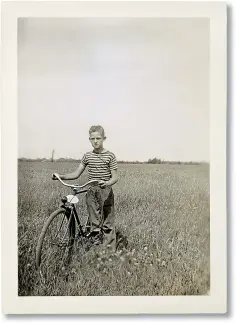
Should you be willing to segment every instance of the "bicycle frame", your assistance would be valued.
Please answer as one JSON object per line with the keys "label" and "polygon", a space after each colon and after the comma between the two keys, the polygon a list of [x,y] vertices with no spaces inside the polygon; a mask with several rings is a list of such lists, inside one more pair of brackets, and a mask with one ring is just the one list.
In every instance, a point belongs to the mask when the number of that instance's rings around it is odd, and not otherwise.
{"label": "bicycle frame", "polygon": [[[82,238],[90,238],[90,231],[91,230],[87,231],[88,226],[87,225],[88,219],[85,225],[86,226],[82,225],[75,206],[79,201],[77,195],[88,191],[90,185],[98,185],[100,181],[92,180],[80,186],[78,185],[71,185],[63,182],[58,174],[53,174],[53,179],[58,179],[64,186],[71,187],[73,191],[72,194],[66,196],[61,199],[62,203],[60,204],[60,208],[54,211],[49,217],[45,223],[41,232],[38,242],[36,250],[36,268],[40,269],[41,262],[42,252],[44,255],[44,244],[46,240],[47,244],[45,251],[47,255],[48,248],[50,248],[50,244],[55,246],[61,247],[65,247],[68,251],[68,256],[72,248],[75,240]],[[58,228],[56,228],[56,232],[53,232],[47,229],[51,226],[53,229],[53,223],[54,219],[61,221]],[[49,233],[49,239],[44,239],[48,231]],[[83,246],[84,244],[84,239],[80,239]],[[57,216],[64,214],[61,219]],[[62,232],[62,237],[60,236],[60,232]],[[41,277],[42,275],[41,269],[40,273]],[[64,220],[66,220],[66,225],[64,221]],[[76,226],[78,229],[77,231]]]}
{"label": "bicycle frame", "polygon": [[[98,184],[98,180],[92,180],[80,186],[78,185],[74,185],[68,184],[62,181],[60,177],[58,175],[54,174],[55,177],[65,186],[71,187],[73,189],[73,193],[64,197],[61,199],[62,203],[60,207],[65,209],[66,210],[66,214],[69,216],[68,220],[69,220],[68,224],[68,228],[69,228],[71,220],[71,216],[75,218],[75,222],[77,223],[79,232],[82,236],[89,236],[89,233],[88,235],[84,232],[77,212],[75,206],[78,202],[78,199],[76,195],[83,193],[88,191],[88,189],[82,189],[85,187],[91,184]],[[74,196],[75,197],[77,198],[75,200]]]}
{"label": "bicycle frame", "polygon": [[[74,217],[78,227],[79,233],[83,236],[85,236],[85,234],[82,227],[78,214],[75,207],[75,204],[69,203],[71,202],[68,202],[61,204],[60,207],[65,209],[66,210],[66,214],[68,214],[69,218],[68,227],[69,227],[71,219],[71,217]],[[79,193],[85,192],[88,190],[84,190]],[[65,204],[68,203],[68,205]],[[63,198],[62,199],[63,201]]]}

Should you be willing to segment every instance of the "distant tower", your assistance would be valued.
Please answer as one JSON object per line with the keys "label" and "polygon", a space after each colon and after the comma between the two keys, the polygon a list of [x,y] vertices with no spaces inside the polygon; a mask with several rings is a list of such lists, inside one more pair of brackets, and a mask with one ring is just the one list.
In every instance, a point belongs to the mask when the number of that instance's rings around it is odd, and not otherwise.
{"label": "distant tower", "polygon": [[54,162],[54,156],[55,150],[53,149],[52,153],[51,162]]}

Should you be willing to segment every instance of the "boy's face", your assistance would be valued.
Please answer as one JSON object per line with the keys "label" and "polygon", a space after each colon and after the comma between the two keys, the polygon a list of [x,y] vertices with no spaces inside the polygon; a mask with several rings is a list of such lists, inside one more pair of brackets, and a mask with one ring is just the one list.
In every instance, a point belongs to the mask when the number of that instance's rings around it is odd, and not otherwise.
{"label": "boy's face", "polygon": [[92,145],[95,149],[103,148],[103,142],[105,139],[101,134],[100,132],[92,132],[89,139]]}

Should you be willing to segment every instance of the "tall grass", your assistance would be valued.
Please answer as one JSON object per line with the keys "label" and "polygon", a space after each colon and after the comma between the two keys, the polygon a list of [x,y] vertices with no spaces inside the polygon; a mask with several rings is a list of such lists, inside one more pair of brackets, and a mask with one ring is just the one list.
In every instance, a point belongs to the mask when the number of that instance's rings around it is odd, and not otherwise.
{"label": "tall grass", "polygon": [[[51,180],[51,172],[65,173],[73,170],[76,165],[72,163],[58,162],[53,163],[19,162],[18,213],[18,219],[19,295],[107,295],[111,296],[142,295],[199,295],[206,294],[210,287],[210,237],[209,170],[207,165],[120,165],[119,174],[119,181],[114,187],[117,230],[128,240],[128,247],[118,250],[115,254],[103,249],[96,250],[92,249],[88,252],[82,252],[75,244],[71,263],[52,275],[50,281],[43,283],[35,269],[35,250],[40,232],[46,219],[58,206],[62,196],[69,193],[70,189],[63,187],[60,183]],[[81,196],[78,211],[85,222],[87,214],[84,197]],[[83,184],[86,180],[85,173],[79,182]]]}

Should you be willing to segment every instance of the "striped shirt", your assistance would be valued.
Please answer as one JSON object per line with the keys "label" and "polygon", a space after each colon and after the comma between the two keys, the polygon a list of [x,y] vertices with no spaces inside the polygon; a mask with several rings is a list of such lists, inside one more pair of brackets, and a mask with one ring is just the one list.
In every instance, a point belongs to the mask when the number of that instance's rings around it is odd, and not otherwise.
{"label": "striped shirt", "polygon": [[93,151],[84,154],[83,158],[82,158],[81,162],[86,168],[88,165],[88,179],[91,180],[101,180],[108,181],[111,177],[111,172],[112,170],[116,170],[118,168],[117,161],[115,156],[112,152],[108,151],[107,151],[100,153],[96,153]]}

